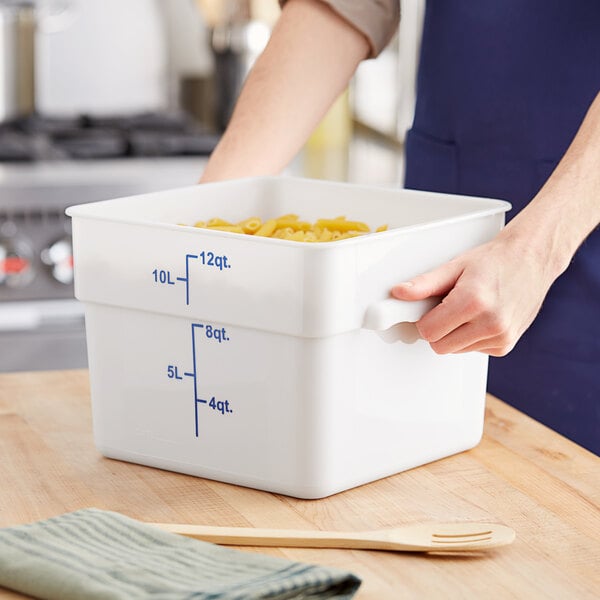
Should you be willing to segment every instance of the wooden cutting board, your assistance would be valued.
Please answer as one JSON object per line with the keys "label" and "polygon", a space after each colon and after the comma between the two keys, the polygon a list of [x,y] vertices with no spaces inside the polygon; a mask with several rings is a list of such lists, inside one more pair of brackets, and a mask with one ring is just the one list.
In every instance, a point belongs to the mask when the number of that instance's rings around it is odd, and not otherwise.
{"label": "wooden cutting board", "polygon": [[[476,449],[318,501],[300,500],[103,458],[93,446],[87,370],[0,375],[0,526],[15,525],[90,506],[118,511],[140,520],[218,525],[319,529],[373,529],[426,520],[489,521],[504,523],[517,530],[517,541],[511,546],[481,555],[435,557],[416,554],[314,549],[244,549],[351,570],[364,580],[356,600],[375,600],[405,598],[516,598],[597,599],[600,588],[600,459],[493,397],[488,397],[484,439]],[[0,599],[23,597],[0,589]]]}

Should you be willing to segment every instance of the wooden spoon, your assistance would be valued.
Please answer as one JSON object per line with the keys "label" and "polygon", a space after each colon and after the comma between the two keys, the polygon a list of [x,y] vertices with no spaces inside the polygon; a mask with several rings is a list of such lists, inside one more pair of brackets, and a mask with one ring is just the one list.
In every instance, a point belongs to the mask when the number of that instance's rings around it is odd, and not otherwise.
{"label": "wooden spoon", "polygon": [[268,529],[156,523],[151,524],[163,530],[219,544],[242,546],[311,547],[316,548],[337,548],[427,552],[470,551],[485,550],[511,544],[515,538],[514,530],[504,525],[488,523],[463,522],[459,523],[428,523],[407,525],[396,528],[357,532],[325,531],[316,530],[312,531],[277,529]]}

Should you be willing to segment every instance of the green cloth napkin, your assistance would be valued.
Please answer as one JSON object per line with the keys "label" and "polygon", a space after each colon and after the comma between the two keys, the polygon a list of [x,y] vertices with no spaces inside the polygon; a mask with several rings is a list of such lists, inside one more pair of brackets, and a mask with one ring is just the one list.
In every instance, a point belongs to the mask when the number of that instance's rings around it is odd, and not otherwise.
{"label": "green cloth napkin", "polygon": [[95,509],[85,509],[30,524],[0,529],[0,585],[36,597],[51,600],[134,600],[144,598],[156,600],[208,600],[293,599],[349,599],[353,597],[361,582],[352,574],[336,569],[294,562],[279,558],[231,549],[166,532],[116,513]]}

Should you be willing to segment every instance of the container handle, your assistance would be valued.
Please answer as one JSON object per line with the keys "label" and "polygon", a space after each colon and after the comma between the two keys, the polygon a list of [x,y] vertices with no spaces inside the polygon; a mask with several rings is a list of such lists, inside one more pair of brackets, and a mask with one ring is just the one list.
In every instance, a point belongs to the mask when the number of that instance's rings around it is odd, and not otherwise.
{"label": "container handle", "polygon": [[442,297],[430,297],[425,299],[412,301],[406,301],[393,298],[388,298],[374,303],[369,306],[366,311],[363,323],[363,328],[378,331],[386,330],[399,323],[409,322],[413,323],[417,321],[430,310],[441,302]]}

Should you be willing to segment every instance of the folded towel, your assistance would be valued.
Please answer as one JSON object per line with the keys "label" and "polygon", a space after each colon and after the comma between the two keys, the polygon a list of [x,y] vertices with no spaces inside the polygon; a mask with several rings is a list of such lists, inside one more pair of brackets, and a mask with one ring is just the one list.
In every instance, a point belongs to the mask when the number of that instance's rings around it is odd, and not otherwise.
{"label": "folded towel", "polygon": [[0,529],[0,585],[39,598],[51,600],[134,600],[144,598],[163,600],[193,599],[197,600],[304,599],[349,599],[353,597],[361,582],[355,575],[337,569],[305,564],[274,557],[231,549],[165,532],[117,513],[95,509],[85,509],[30,524]]}

